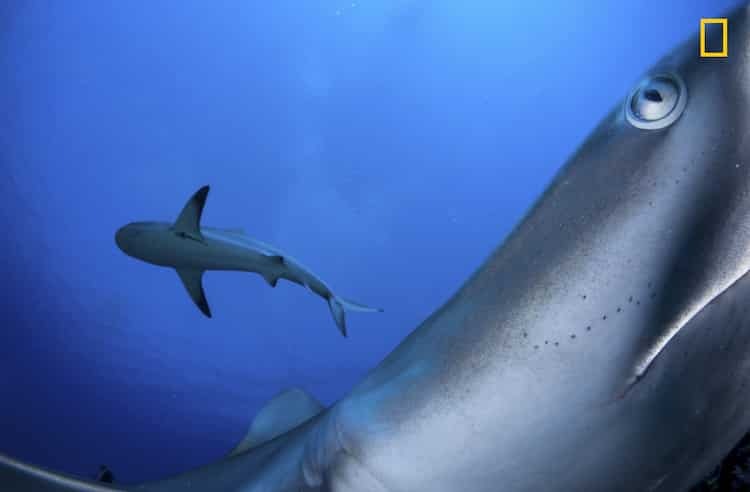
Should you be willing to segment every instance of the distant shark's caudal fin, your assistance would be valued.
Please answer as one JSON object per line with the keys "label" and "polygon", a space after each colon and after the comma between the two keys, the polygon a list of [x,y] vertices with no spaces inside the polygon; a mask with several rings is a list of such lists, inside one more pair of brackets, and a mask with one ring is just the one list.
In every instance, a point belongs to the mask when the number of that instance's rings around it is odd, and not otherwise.
{"label": "distant shark's caudal fin", "polygon": [[357,312],[383,312],[383,309],[371,307],[332,295],[328,299],[329,308],[336,324],[343,336],[347,336],[345,313],[346,311]]}

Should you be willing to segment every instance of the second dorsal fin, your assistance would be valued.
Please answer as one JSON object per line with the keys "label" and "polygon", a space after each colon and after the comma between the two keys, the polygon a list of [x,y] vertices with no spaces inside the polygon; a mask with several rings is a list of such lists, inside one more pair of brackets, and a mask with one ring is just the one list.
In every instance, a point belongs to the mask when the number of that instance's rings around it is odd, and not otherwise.
{"label": "second dorsal fin", "polygon": [[236,455],[265,442],[271,440],[301,424],[321,412],[325,408],[317,400],[299,388],[290,388],[278,394],[265,404],[255,417],[247,434],[229,455]]}
{"label": "second dorsal fin", "polygon": [[200,188],[188,201],[183,208],[180,214],[173,225],[173,230],[177,233],[194,239],[201,240],[203,239],[200,229],[201,216],[210,187],[207,185]]}

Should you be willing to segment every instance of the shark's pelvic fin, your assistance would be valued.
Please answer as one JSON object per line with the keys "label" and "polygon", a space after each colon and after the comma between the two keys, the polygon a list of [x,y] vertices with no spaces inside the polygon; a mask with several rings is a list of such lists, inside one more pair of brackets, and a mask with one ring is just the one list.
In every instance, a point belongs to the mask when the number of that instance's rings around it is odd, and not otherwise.
{"label": "shark's pelvic fin", "polygon": [[314,398],[299,388],[290,388],[280,393],[266,403],[255,417],[247,434],[241,442],[231,451],[230,456],[236,455],[273,439],[283,434],[320,413],[325,407]]}
{"label": "shark's pelvic fin", "polygon": [[200,223],[202,214],[210,187],[207,185],[202,187],[188,200],[174,224],[173,229],[176,233],[196,240],[202,241],[204,240],[200,230]]}
{"label": "shark's pelvic fin", "polygon": [[263,277],[266,281],[272,288],[276,287],[278,280],[279,277],[271,274],[265,274],[267,275],[263,275]]}
{"label": "shark's pelvic fin", "polygon": [[211,318],[211,311],[206,299],[204,290],[202,284],[202,279],[204,271],[187,269],[175,269],[179,276],[188,293],[196,305],[204,315]]}

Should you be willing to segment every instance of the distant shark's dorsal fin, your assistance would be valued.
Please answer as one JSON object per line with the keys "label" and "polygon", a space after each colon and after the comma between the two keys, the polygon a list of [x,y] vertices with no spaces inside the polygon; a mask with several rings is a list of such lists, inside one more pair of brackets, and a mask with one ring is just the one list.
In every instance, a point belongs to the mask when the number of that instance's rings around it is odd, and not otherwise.
{"label": "distant shark's dorsal fin", "polygon": [[200,230],[201,217],[210,187],[207,185],[200,188],[188,201],[183,208],[180,214],[176,220],[172,228],[178,234],[197,240],[203,241],[203,237]]}
{"label": "distant shark's dorsal fin", "polygon": [[236,455],[273,439],[287,432],[320,413],[324,408],[317,400],[299,388],[290,388],[280,393],[265,404],[255,417],[247,434],[241,442],[231,451],[230,456]]}
{"label": "distant shark's dorsal fin", "polygon": [[204,315],[211,318],[211,311],[206,299],[204,290],[202,284],[202,277],[204,272],[200,270],[184,269],[176,269],[179,276],[188,293],[196,305]]}

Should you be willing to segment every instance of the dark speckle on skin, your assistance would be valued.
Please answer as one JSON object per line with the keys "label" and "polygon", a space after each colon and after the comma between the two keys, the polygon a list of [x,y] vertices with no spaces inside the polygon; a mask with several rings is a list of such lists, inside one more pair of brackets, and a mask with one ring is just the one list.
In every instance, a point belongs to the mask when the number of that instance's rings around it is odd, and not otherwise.
{"label": "dark speckle on skin", "polygon": [[575,334],[571,334],[570,337],[571,339],[575,339],[576,337],[576,335]]}
{"label": "dark speckle on skin", "polygon": [[631,295],[628,300],[628,302],[632,303],[633,299],[633,298]]}
{"label": "dark speckle on skin", "polygon": [[556,346],[559,346],[559,342],[554,342],[555,347]]}
{"label": "dark speckle on skin", "polygon": [[544,344],[547,345],[549,343],[548,340],[545,340]]}
{"label": "dark speckle on skin", "polygon": [[523,332],[523,337],[526,338],[528,337],[528,333],[527,332]]}
{"label": "dark speckle on skin", "polygon": [[584,294],[583,296],[582,294],[582,299],[584,299],[584,301],[587,297],[588,296]]}
{"label": "dark speckle on skin", "polygon": [[587,332],[588,331],[591,331],[592,327],[590,325],[586,327]]}
{"label": "dark speckle on skin", "polygon": [[539,345],[534,345],[534,349],[538,349],[539,347]]}
{"label": "dark speckle on skin", "polygon": [[602,320],[606,320],[607,319],[607,315],[603,315],[602,318]]}
{"label": "dark speckle on skin", "polygon": [[639,300],[635,302],[637,303],[635,304],[640,305],[640,301]]}
{"label": "dark speckle on skin", "polygon": [[616,311],[618,312],[618,313],[622,311],[621,307],[618,307]]}

